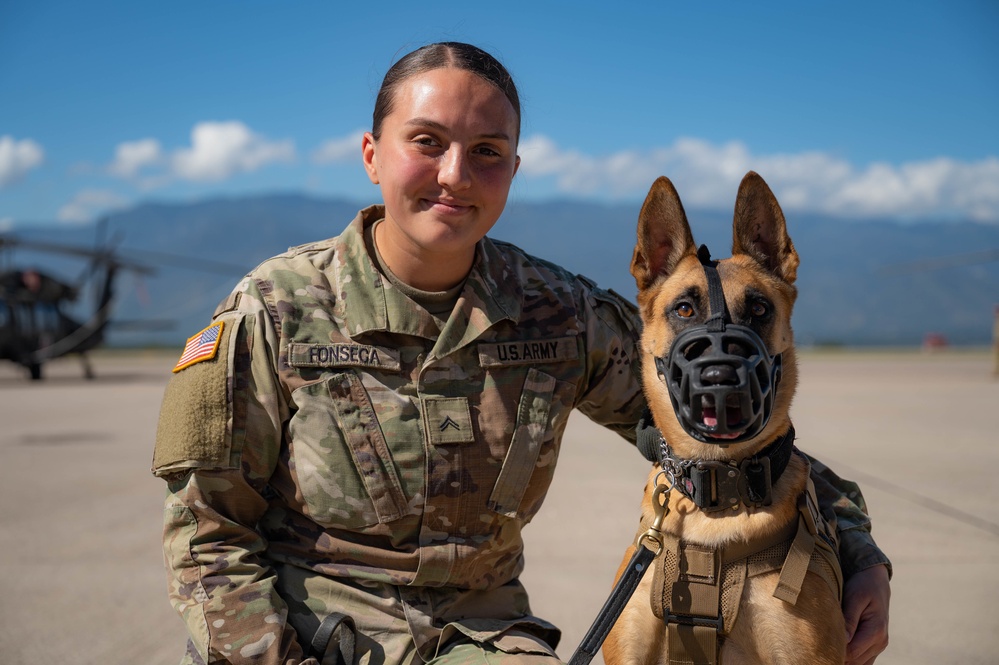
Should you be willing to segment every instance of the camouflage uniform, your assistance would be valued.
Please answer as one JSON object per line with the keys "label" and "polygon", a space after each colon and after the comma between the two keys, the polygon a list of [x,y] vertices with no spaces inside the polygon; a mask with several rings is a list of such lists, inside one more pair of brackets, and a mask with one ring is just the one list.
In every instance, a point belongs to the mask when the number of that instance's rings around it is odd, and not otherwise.
{"label": "camouflage uniform", "polygon": [[[548,490],[568,416],[574,408],[631,441],[644,404],[636,353],[639,330],[636,309],[620,297],[505,243],[484,239],[455,308],[446,321],[439,321],[397,289],[375,269],[364,240],[364,228],[385,215],[381,206],[364,209],[339,237],[290,250],[255,269],[217,310],[212,325],[222,324],[216,351],[174,374],[165,394],[153,464],[155,474],[168,480],[164,543],[172,603],[185,620],[191,639],[186,662],[307,663],[302,649],[327,613],[340,611],[356,619],[359,663],[406,663],[448,654],[451,662],[498,660],[505,654],[552,661],[559,630],[532,614],[518,577],[524,565],[521,529],[537,512]],[[868,535],[867,518],[859,507],[828,486],[842,527],[857,531],[854,561],[882,557]]]}

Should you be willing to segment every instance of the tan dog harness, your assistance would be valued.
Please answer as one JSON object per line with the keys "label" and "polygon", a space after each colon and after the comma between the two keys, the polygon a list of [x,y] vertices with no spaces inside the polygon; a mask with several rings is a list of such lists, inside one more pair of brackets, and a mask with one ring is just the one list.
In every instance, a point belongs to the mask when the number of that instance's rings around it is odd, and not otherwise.
{"label": "tan dog harness", "polygon": [[798,499],[799,518],[765,540],[716,548],[681,541],[670,534],[664,534],[665,546],[655,565],[651,599],[653,614],[667,622],[669,665],[718,665],[721,642],[735,624],[746,579],[780,569],[780,575],[773,596],[793,605],[797,602],[807,571],[819,575],[829,586],[838,599],[842,598],[843,579],[837,553],[838,541],[834,527],[819,513],[814,487],[809,478],[806,490]]}

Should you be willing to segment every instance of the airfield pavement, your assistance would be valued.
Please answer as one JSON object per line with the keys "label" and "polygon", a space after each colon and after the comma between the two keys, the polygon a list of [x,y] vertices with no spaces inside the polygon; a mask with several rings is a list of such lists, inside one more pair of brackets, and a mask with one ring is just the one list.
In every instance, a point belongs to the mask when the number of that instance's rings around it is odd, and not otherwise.
{"label": "airfield pavement", "polygon": [[[46,366],[46,381],[30,383],[9,363],[0,367],[0,663],[121,664],[164,665],[178,663],[185,639],[184,628],[167,603],[160,545],[162,482],[148,473],[159,403],[175,354],[103,352],[94,356],[97,380],[85,381],[75,360],[62,360]],[[957,663],[970,665],[998,662],[999,624],[995,608],[999,591],[999,498],[999,382],[992,374],[993,361],[988,352],[855,352],[802,353],[801,382],[793,410],[799,446],[861,484],[873,517],[877,540],[894,562],[890,647],[878,660],[880,665]],[[559,470],[543,511],[525,532],[527,560],[523,580],[531,592],[533,610],[565,631],[558,652],[567,661],[605,600],[623,552],[634,534],[647,463],[623,441],[574,414],[563,442]]]}

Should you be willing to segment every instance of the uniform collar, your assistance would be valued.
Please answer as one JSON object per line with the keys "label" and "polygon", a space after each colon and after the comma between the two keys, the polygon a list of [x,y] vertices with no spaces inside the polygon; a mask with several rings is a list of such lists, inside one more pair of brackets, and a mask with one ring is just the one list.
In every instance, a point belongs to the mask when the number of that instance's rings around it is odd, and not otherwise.
{"label": "uniform collar", "polygon": [[487,237],[477,244],[476,258],[454,311],[441,331],[431,315],[392,285],[377,269],[364,242],[364,229],[384,217],[384,205],[375,205],[361,210],[337,240],[333,280],[336,286],[336,314],[351,337],[374,331],[383,331],[438,340],[431,355],[441,357],[465,345],[502,320],[519,321],[522,304],[523,290],[504,257]]}

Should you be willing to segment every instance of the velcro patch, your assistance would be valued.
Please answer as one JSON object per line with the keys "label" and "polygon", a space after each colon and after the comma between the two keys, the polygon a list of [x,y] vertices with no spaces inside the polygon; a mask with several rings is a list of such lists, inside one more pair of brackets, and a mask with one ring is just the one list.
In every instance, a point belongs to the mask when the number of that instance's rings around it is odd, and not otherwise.
{"label": "velcro patch", "polygon": [[[194,467],[228,467],[231,447],[227,433],[227,423],[230,415],[227,390],[228,382],[228,363],[198,363],[188,370],[173,375],[166,388],[159,416],[153,462],[153,472],[159,476]],[[216,352],[226,359],[232,333],[220,338],[222,340]],[[221,321],[217,330],[221,331]]]}
{"label": "velcro patch", "polygon": [[717,573],[717,559],[714,549],[686,543],[681,551],[680,566],[680,580],[699,581],[709,583],[714,583]]}
{"label": "velcro patch", "polygon": [[577,337],[562,337],[552,339],[517,341],[497,343],[483,343],[478,345],[479,362],[481,367],[488,367],[518,365],[538,364],[569,361],[578,359]]}
{"label": "velcro patch", "polygon": [[172,371],[176,373],[192,365],[215,357],[218,349],[224,325],[224,321],[217,321],[188,339],[180,358]]}
{"label": "velcro patch", "polygon": [[400,352],[388,349],[353,343],[312,344],[291,342],[288,347],[289,365],[295,367],[359,367],[376,368],[388,371],[400,371]]}
{"label": "velcro patch", "polygon": [[425,420],[428,438],[434,445],[460,443],[470,443],[474,441],[474,435],[467,398],[426,397],[422,401],[425,413]]}

